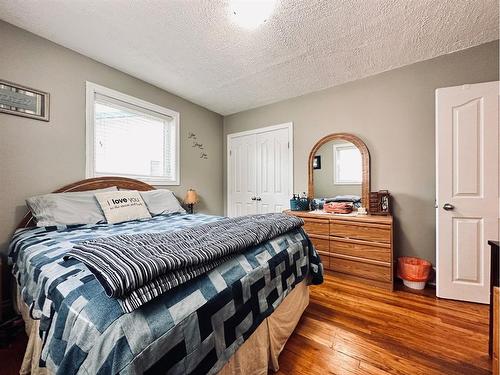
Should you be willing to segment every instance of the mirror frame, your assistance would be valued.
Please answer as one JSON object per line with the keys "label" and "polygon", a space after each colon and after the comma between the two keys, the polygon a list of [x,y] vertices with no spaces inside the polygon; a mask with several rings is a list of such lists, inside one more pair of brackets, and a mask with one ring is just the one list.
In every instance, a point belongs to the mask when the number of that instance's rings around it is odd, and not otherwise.
{"label": "mirror frame", "polygon": [[313,169],[312,167],[315,154],[321,146],[330,141],[341,140],[351,142],[360,150],[362,158],[362,192],[361,200],[362,206],[368,209],[369,204],[370,184],[370,156],[369,151],[365,143],[358,137],[352,134],[346,133],[333,133],[321,138],[314,146],[309,154],[308,167],[308,196],[310,199],[314,198],[314,182]]}

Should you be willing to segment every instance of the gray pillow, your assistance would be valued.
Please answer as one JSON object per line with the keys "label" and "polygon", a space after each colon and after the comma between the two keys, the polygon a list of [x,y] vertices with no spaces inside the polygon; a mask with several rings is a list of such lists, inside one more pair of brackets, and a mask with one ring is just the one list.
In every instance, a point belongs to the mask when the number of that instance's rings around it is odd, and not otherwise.
{"label": "gray pillow", "polygon": [[178,200],[174,195],[172,191],[164,189],[157,189],[159,190],[142,191],[140,192],[141,196],[147,207],[152,216],[163,214],[182,213],[186,212],[181,206]]}
{"label": "gray pillow", "polygon": [[106,223],[106,219],[95,197],[96,193],[102,192],[117,191],[116,187],[80,192],[54,193],[31,197],[26,200],[27,205],[36,220],[38,227],[65,225]]}

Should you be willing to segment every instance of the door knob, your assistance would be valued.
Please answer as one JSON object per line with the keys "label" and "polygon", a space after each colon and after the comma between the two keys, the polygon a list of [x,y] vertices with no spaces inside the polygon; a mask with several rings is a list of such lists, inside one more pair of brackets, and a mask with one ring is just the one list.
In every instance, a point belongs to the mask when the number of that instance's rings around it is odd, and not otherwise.
{"label": "door knob", "polygon": [[261,197],[257,197],[256,199],[257,201],[261,201]]}
{"label": "door knob", "polygon": [[252,200],[254,201],[258,199],[255,197],[251,197],[251,201]]}
{"label": "door knob", "polygon": [[449,203],[445,203],[443,206],[443,209],[447,211],[453,210],[454,209],[454,205],[453,205]]}

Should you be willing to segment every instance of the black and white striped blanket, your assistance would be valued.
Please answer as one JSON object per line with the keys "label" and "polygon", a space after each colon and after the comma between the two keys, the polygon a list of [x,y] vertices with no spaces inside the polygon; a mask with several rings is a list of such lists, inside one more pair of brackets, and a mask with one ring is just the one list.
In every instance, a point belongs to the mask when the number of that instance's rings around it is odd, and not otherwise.
{"label": "black and white striped blanket", "polygon": [[224,219],[219,221],[172,232],[123,235],[119,235],[82,242],[66,254],[65,258],[75,258],[86,264],[105,289],[108,296],[117,298],[125,312],[130,312],[167,291],[213,269],[244,250],[269,240],[303,225],[303,219],[283,214],[263,214]]}

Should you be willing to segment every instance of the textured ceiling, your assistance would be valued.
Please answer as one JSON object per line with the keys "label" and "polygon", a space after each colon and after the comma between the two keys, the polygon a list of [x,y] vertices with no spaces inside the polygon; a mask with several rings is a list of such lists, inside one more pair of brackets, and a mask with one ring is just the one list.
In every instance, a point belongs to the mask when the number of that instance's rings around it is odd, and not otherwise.
{"label": "textured ceiling", "polygon": [[151,0],[147,1],[111,0],[0,0],[0,19],[4,20],[162,88],[224,115],[233,113],[330,87],[412,63],[498,39],[498,0],[334,0],[328,1],[306,0],[278,0],[275,10],[266,23],[251,31],[239,27],[231,21],[228,2],[217,0]]}

